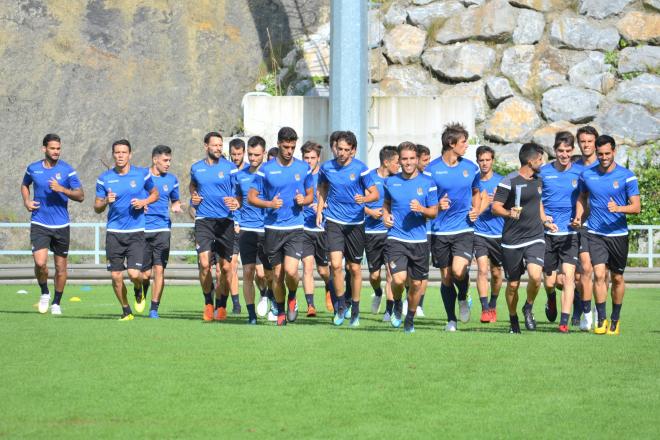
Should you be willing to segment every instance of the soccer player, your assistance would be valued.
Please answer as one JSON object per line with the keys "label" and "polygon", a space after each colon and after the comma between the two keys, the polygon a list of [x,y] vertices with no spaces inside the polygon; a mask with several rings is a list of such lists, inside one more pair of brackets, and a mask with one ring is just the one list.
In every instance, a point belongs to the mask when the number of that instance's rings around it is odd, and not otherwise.
{"label": "soccer player", "polygon": [[392,291],[395,303],[391,324],[395,327],[400,327],[402,320],[402,293],[407,280],[409,284],[408,301],[409,305],[405,319],[404,329],[406,333],[414,333],[414,318],[419,300],[422,294],[423,280],[428,278],[429,266],[429,254],[426,227],[427,220],[435,217],[438,212],[437,188],[432,178],[419,172],[417,150],[415,144],[403,141],[398,147],[399,159],[401,166],[401,172],[387,178],[384,188],[383,219],[385,226],[389,228],[386,249],[387,266],[392,278]]}
{"label": "soccer player", "polygon": [[482,202],[482,196],[479,189],[480,174],[477,165],[463,157],[467,149],[468,132],[461,124],[449,124],[442,133],[442,155],[430,163],[426,170],[434,179],[438,188],[439,212],[431,225],[431,252],[434,266],[440,269],[442,281],[441,294],[448,320],[446,331],[454,332],[457,328],[457,320],[455,310],[455,304],[458,297],[461,322],[468,322],[470,318],[470,311],[467,299],[469,284],[468,266],[472,258],[474,236],[472,223],[477,219]]}
{"label": "soccer player", "polygon": [[278,147],[273,147],[268,150],[267,161],[269,161],[275,159],[278,155],[279,154],[278,151],[279,151]]}
{"label": "soccer player", "polygon": [[258,308],[260,316],[265,316],[268,310],[267,279],[271,277],[271,267],[264,252],[264,209],[251,205],[248,199],[249,190],[264,160],[266,142],[261,136],[254,136],[248,139],[247,153],[249,166],[241,169],[235,176],[237,192],[243,201],[240,211],[240,223],[239,244],[241,259],[243,266],[243,292],[248,314],[248,324],[257,324],[257,314],[255,310],[255,282],[259,288],[261,297]]}
{"label": "soccer player", "polygon": [[[326,227],[330,259],[337,302],[336,313],[333,320],[335,325],[341,325],[345,318],[346,308],[343,259],[345,258],[351,275],[352,293],[350,326],[359,327],[359,307],[361,283],[361,264],[365,243],[364,220],[364,204],[377,200],[379,196],[378,190],[372,180],[366,165],[353,157],[357,147],[357,139],[351,131],[344,131],[338,135],[336,145],[337,157],[321,165],[318,182],[319,204],[325,206]],[[323,212],[317,212],[317,226],[322,224]]]}
{"label": "soccer player", "polygon": [[330,283],[330,275],[328,258],[327,237],[323,225],[319,226],[316,222],[317,211],[321,209],[318,204],[317,192],[318,176],[320,165],[321,145],[308,140],[301,148],[303,159],[311,168],[311,176],[314,198],[312,204],[304,207],[304,235],[302,259],[303,267],[303,287],[307,304],[307,317],[316,317],[316,308],[314,304],[314,263],[316,263],[317,271],[325,284],[326,297],[333,288]]}
{"label": "soccer player", "polygon": [[145,244],[144,259],[142,267],[142,290],[140,298],[136,298],[135,306],[137,313],[142,313],[150,284],[150,280],[153,274],[153,283],[152,298],[150,306],[149,317],[155,319],[159,318],[158,311],[164,287],[164,272],[169,258],[171,234],[170,201],[172,213],[182,213],[179,191],[179,181],[175,175],[168,172],[171,165],[172,151],[169,146],[159,145],[152,150],[152,165],[150,169],[151,177],[159,194],[158,200],[150,205],[145,214]]}
{"label": "soccer player", "polygon": [[[113,142],[112,147],[114,167],[100,175],[96,183],[96,195],[94,209],[97,214],[102,213],[109,206],[107,217],[106,249],[107,267],[111,274],[114,291],[122,307],[121,321],[129,321],[135,319],[127,299],[127,291],[123,278],[123,271],[126,270],[133,285],[136,302],[143,302],[141,272],[144,260],[145,242],[145,207],[159,200],[159,193],[147,168],[135,167],[130,164],[132,156],[132,148],[128,140],[123,139]],[[147,192],[148,198],[141,198]]]}
{"label": "soccer player", "polygon": [[[205,304],[203,315],[203,321],[226,320],[226,305],[228,297],[235,232],[231,213],[240,208],[240,198],[236,196],[232,175],[239,171],[234,164],[223,157],[223,138],[219,132],[208,132],[204,138],[205,158],[191,165],[189,189],[192,204],[196,212],[194,225],[196,247],[199,265],[199,277]],[[211,255],[214,251],[218,258],[221,268],[221,275],[218,281],[221,286],[220,295],[216,292],[215,316],[213,305],[213,295],[214,289],[211,272]]]}
{"label": "soccer player", "polygon": [[536,323],[532,310],[534,301],[540,287],[545,250],[544,226],[554,232],[558,231],[556,225],[545,215],[541,198],[542,187],[541,178],[537,175],[543,164],[543,147],[533,143],[524,143],[519,151],[520,169],[504,177],[498,184],[492,208],[493,214],[505,218],[502,237],[503,264],[507,280],[506,294],[510,323],[510,333],[521,333],[517,314],[518,290],[521,276],[526,268],[528,274],[527,299],[522,309],[524,315],[526,328],[531,331],[536,330]]}
{"label": "soccer player", "polygon": [[[387,229],[383,222],[383,186],[386,178],[399,172],[399,154],[396,146],[384,146],[379,153],[380,166],[370,171],[371,179],[378,190],[379,194],[378,200],[365,204],[365,231],[366,237],[365,250],[370,276],[370,283],[374,291],[374,296],[372,301],[371,310],[373,314],[378,314],[382,299],[383,291],[381,287],[381,269],[385,262],[385,246],[387,238]],[[391,284],[391,278],[388,270],[386,274],[385,290],[386,294],[386,308],[383,320],[388,322],[391,317],[394,303],[390,288]]]}
{"label": "soccer player", "polygon": [[547,217],[552,218],[558,229],[554,232],[550,231],[545,231],[544,281],[546,293],[548,298],[545,310],[548,321],[555,322],[557,315],[557,310],[555,286],[558,282],[558,268],[563,275],[561,303],[561,313],[559,331],[567,334],[569,316],[574,297],[574,285],[575,270],[578,259],[578,241],[577,232],[573,230],[570,224],[575,215],[575,208],[579,192],[578,187],[579,176],[584,167],[577,164],[573,164],[571,160],[574,148],[574,137],[570,132],[560,131],[555,135],[554,149],[556,160],[542,167],[539,174],[542,181],[542,202]]}
{"label": "soccer player", "polygon": [[[504,221],[501,217],[494,216],[491,207],[497,186],[504,177],[494,171],[492,167],[495,159],[495,152],[490,146],[479,146],[476,152],[477,163],[480,170],[479,190],[486,193],[488,198],[484,198],[480,216],[474,224],[474,256],[476,260],[478,269],[477,282],[477,287],[482,309],[480,323],[492,323],[497,321],[497,300],[503,281],[501,240]],[[488,297],[489,284],[488,280],[490,270],[490,301]]]}
{"label": "soccer player", "polygon": [[[626,214],[639,214],[641,208],[640,195],[636,176],[628,169],[616,163],[614,159],[616,146],[614,139],[607,135],[601,135],[596,140],[596,152],[599,162],[599,166],[583,170],[580,181],[582,191],[578,200],[574,224],[578,227],[588,206],[589,212],[586,235],[589,243],[589,249],[595,277],[594,288],[598,319],[593,333],[615,335],[620,334],[620,315],[625,289],[624,273],[627,261],[629,243]],[[606,313],[607,285],[607,273],[609,269],[611,279],[612,311],[609,326]]]}
{"label": "soccer player", "polygon": [[[43,160],[34,162],[27,167],[21,186],[21,193],[24,205],[31,214],[30,238],[33,255],[35,276],[40,287],[41,293],[38,309],[41,314],[47,313],[51,297],[48,287],[48,271],[47,262],[49,249],[53,252],[55,269],[54,286],[55,293],[50,308],[52,315],[62,315],[60,304],[67,278],[67,260],[70,238],[68,199],[80,202],[84,201],[84,193],[76,172],[72,166],[60,159],[61,151],[61,138],[56,134],[47,134],[42,141]],[[34,195],[30,201],[30,185],[32,184]]]}
{"label": "soccer player", "polygon": [[[278,133],[278,156],[261,167],[250,187],[247,200],[254,206],[265,209],[264,227],[265,231],[264,251],[273,270],[273,289],[278,311],[277,326],[286,325],[287,317],[291,323],[297,318],[297,309],[296,292],[299,281],[298,266],[302,257],[304,220],[303,207],[312,203],[314,195],[310,168],[308,164],[293,156],[298,136],[292,127],[282,127]],[[288,311],[286,315],[284,307],[285,297],[285,288],[288,288]]]}

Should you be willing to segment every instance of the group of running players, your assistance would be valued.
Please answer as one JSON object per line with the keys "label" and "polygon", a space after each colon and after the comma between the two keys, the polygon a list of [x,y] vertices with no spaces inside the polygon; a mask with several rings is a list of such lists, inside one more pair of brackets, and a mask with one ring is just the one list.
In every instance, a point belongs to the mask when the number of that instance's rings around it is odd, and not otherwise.
{"label": "group of running players", "polygon": [[[522,274],[527,273],[526,300],[522,308],[526,330],[536,330],[533,304],[543,281],[547,297],[545,312],[550,323],[560,317],[558,331],[567,333],[570,325],[599,334],[619,334],[628,246],[626,215],[640,212],[639,191],[635,174],[614,161],[616,141],[587,125],[576,132],[581,155],[575,155],[575,138],[570,132],[558,132],[554,144],[554,161],[544,165],[544,149],[535,143],[524,143],[519,151],[520,169],[506,176],[494,173],[495,150],[481,145],[476,152],[477,164],[464,158],[469,134],[461,124],[449,124],[442,134],[442,155],[431,161],[429,148],[409,142],[380,149],[380,167],[371,170],[356,157],[357,139],[351,131],[335,131],[328,140],[334,158],[321,164],[322,146],[310,140],[301,146],[301,160],[293,156],[299,139],[294,129],[284,126],[278,133],[277,146],[268,150],[262,136],[230,141],[228,160],[223,155],[223,135],[210,131],[203,139],[205,157],[191,166],[188,211],[195,218],[194,232],[203,302],[203,321],[227,320],[228,298],[232,298],[232,313],[240,314],[238,263],[240,254],[244,299],[250,324],[256,324],[260,315],[282,326],[297,319],[300,262],[308,318],[317,316],[314,300],[314,265],[326,289],[326,308],[333,313],[333,325],[359,326],[363,254],[367,260],[373,294],[370,312],[379,314],[383,295],[387,299],[383,320],[412,334],[415,316],[422,316],[430,263],[441,272],[440,292],[447,318],[446,331],[457,331],[458,322],[470,321],[469,266],[475,258],[482,323],[497,322],[497,298],[505,277],[510,332],[519,334],[518,291]],[[151,286],[150,318],[158,318],[170,248],[171,212],[183,212],[178,179],[170,172],[172,149],[161,144],[153,149],[150,169],[131,165],[132,147],[126,139],[112,143],[113,167],[97,177],[94,210],[100,214],[108,208],[105,251],[114,290],[122,308],[121,321],[134,320],[124,280],[125,269],[133,285],[136,312],[143,313]],[[44,159],[29,165],[20,188],[25,206],[32,214],[30,235],[35,265],[35,274],[41,289],[40,313],[62,314],[60,303],[66,281],[69,240],[68,199],[82,203],[85,196],[75,170],[60,159],[61,139],[50,133],[43,138]],[[55,265],[54,298],[48,288],[47,250],[53,251]],[[605,308],[609,282],[613,304],[609,322]],[[595,292],[596,320],[592,321],[592,297]],[[385,285],[380,274],[385,266]],[[562,294],[557,306],[557,289]]]}

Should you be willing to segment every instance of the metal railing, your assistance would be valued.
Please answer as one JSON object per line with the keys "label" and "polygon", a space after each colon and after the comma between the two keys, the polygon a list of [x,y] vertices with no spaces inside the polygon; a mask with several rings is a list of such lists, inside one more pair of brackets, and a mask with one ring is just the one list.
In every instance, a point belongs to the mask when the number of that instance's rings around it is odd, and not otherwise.
{"label": "metal railing", "polygon": [[[106,223],[70,223],[71,229],[84,228],[93,228],[94,232],[94,249],[71,249],[68,255],[94,256],[94,264],[100,264],[101,256],[105,256],[105,250],[101,248],[101,230],[105,230]],[[647,260],[647,267],[651,268],[654,267],[654,259],[660,259],[660,253],[655,253],[654,250],[655,245],[654,238],[656,231],[660,231],[660,225],[628,225],[630,231],[646,231],[647,237],[647,248],[645,253],[629,253],[628,258],[642,258]],[[21,256],[32,255],[31,250],[10,250],[0,249],[0,256],[6,255],[9,256]],[[173,243],[173,249],[170,251],[170,255],[177,256],[192,256],[196,255],[196,250],[176,250],[174,247],[177,243]],[[7,228],[17,228],[30,229],[30,223],[0,223],[0,229]],[[173,223],[171,228],[175,229],[194,228],[194,223]]]}

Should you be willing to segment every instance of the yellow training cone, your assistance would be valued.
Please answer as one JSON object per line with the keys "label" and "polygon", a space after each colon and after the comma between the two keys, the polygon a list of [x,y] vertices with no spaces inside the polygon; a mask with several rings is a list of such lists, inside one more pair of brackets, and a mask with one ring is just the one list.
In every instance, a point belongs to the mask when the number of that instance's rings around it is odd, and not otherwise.
{"label": "yellow training cone", "polygon": [[81,301],[80,297],[74,296],[69,299],[70,302],[81,302]]}

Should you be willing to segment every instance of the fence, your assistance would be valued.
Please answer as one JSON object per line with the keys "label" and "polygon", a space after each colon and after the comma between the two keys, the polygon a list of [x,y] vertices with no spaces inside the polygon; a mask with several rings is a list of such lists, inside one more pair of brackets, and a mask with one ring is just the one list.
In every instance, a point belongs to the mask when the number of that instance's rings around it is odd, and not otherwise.
{"label": "fence", "polygon": [[[94,264],[100,264],[101,257],[105,255],[105,250],[101,248],[101,230],[105,230],[105,223],[70,223],[71,229],[90,228],[94,230],[94,249],[70,249],[69,255],[94,256]],[[660,231],[660,225],[629,225],[628,228],[632,231],[646,231],[646,252],[635,252],[629,253],[628,258],[641,258],[647,260],[647,267],[651,268],[654,267],[654,259],[660,259],[660,253],[654,253],[655,243],[654,238],[656,231]],[[0,256],[24,256],[33,254],[30,249],[22,250],[12,250],[0,249]],[[169,255],[178,256],[193,256],[197,254],[194,250],[179,250],[175,249],[176,243],[173,242],[173,247]],[[14,229],[18,228],[29,229],[31,223],[0,223],[0,229],[7,228]],[[193,228],[194,223],[174,223],[171,228],[178,229]],[[637,245],[632,247],[634,249],[640,245],[640,240],[636,239]]]}

